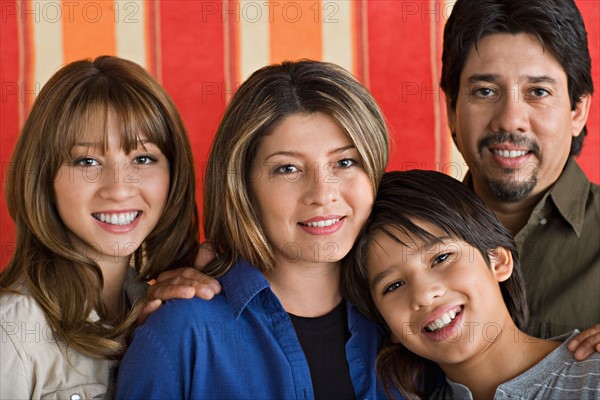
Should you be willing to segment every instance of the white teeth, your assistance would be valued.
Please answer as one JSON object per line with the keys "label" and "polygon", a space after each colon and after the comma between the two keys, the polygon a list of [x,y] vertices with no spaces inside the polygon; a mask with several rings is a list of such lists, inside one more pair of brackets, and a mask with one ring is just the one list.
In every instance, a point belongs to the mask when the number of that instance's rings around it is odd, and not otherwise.
{"label": "white teeth", "polygon": [[494,154],[498,155],[505,158],[514,158],[523,156],[527,154],[528,153],[527,151],[519,150],[520,151],[514,150],[493,150]]}
{"label": "white teeth", "polygon": [[448,311],[439,318],[427,325],[427,329],[432,332],[436,331],[448,325],[456,316],[460,309],[456,309]]}
{"label": "white teeth", "polygon": [[136,219],[139,214],[139,211],[133,211],[135,212],[119,213],[111,213],[113,214],[105,213],[93,213],[94,218],[106,223],[114,225],[120,225],[118,226],[126,225],[130,224],[132,221]]}
{"label": "white teeth", "polygon": [[303,224],[304,225],[310,227],[321,227],[330,226],[338,222],[341,219],[331,219],[329,220],[325,220]]}

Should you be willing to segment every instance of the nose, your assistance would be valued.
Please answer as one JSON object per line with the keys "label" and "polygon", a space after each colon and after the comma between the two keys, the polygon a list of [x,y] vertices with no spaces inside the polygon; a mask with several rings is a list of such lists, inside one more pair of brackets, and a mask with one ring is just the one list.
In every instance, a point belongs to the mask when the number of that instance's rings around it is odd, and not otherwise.
{"label": "nose", "polygon": [[418,276],[413,277],[412,281],[412,285],[408,285],[411,289],[411,309],[417,311],[423,308],[431,307],[440,298],[444,295],[445,291],[442,285],[436,279],[426,272],[421,271]]}
{"label": "nose", "polygon": [[336,201],[339,195],[339,179],[334,173],[333,166],[327,164],[323,166],[316,164],[313,168],[310,168],[310,173],[306,176],[305,184],[304,203],[308,205],[314,204],[319,205],[324,205]]}
{"label": "nose", "polygon": [[100,178],[101,184],[99,192],[100,197],[117,202],[121,202],[130,198],[136,193],[138,180],[136,177],[136,168],[134,164],[127,162],[114,162],[112,165],[102,168]]}
{"label": "nose", "polygon": [[529,117],[528,119],[529,106],[526,100],[521,96],[516,84],[508,92],[497,101],[490,128],[494,132],[500,132],[521,133],[529,131]]}

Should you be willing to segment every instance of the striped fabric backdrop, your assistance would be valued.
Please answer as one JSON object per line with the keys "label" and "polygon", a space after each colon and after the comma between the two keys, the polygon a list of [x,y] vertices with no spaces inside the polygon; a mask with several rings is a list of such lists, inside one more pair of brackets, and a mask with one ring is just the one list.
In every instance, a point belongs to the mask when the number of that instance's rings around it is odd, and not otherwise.
{"label": "striped fabric backdrop", "polygon": [[[144,66],[165,86],[180,110],[191,137],[200,185],[210,143],[228,100],[243,80],[259,67],[287,59],[310,58],[335,62],[353,72],[372,92],[384,111],[394,140],[389,169],[423,168],[439,170],[460,178],[467,169],[452,143],[445,121],[445,106],[439,83],[443,24],[452,10],[452,1],[355,0],[237,1],[160,1],[118,0],[12,1],[0,0],[0,79],[2,99],[0,113],[0,159],[2,183],[11,169],[10,156],[18,135],[37,93],[52,74],[63,65],[73,60],[111,54],[130,59]],[[594,100],[588,124],[589,134],[579,161],[592,181],[600,183],[600,102]],[[593,79],[600,90],[600,0],[578,0],[588,31],[593,61]],[[0,231],[1,251],[0,268],[6,264],[14,250],[14,230],[3,195],[0,201]]]}

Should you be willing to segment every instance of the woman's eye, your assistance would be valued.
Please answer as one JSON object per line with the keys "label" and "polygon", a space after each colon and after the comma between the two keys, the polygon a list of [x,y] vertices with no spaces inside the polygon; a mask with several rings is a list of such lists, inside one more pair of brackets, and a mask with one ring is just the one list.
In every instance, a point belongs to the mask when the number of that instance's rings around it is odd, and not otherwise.
{"label": "woman's eye", "polygon": [[275,169],[274,172],[276,174],[289,174],[294,173],[299,171],[299,169],[295,166],[290,164],[286,164]]}
{"label": "woman's eye", "polygon": [[337,162],[338,167],[346,169],[347,168],[349,168],[357,164],[357,161],[355,159],[347,158],[345,159],[343,159]]}
{"label": "woman's eye", "polygon": [[75,166],[85,167],[89,167],[98,166],[101,164],[95,159],[90,157],[83,157],[75,160],[74,163]]}
{"label": "woman's eye", "polygon": [[394,291],[402,286],[406,285],[405,284],[405,282],[401,280],[399,281],[393,282],[393,283],[385,287],[384,294],[386,294]]}
{"label": "woman's eye", "polygon": [[142,155],[135,157],[134,162],[136,164],[144,165],[151,164],[157,161],[158,160],[154,157],[150,155],[146,154],[147,155]]}
{"label": "woman's eye", "polygon": [[434,258],[433,263],[434,265],[442,263],[450,258],[450,253],[444,253],[439,255]]}

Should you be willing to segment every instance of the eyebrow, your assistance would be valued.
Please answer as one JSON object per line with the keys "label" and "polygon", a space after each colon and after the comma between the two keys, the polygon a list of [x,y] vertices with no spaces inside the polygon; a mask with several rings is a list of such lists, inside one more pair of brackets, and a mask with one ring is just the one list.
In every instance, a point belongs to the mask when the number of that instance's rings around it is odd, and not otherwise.
{"label": "eyebrow", "polygon": [[369,284],[370,288],[374,288],[382,281],[388,276],[392,274],[394,268],[390,267],[381,272],[377,274]]}
{"label": "eyebrow", "polygon": [[[497,74],[474,74],[469,76],[467,80],[468,83],[487,82],[494,83],[501,80],[501,76]],[[546,75],[533,76],[531,75],[526,75],[524,77],[528,83],[549,83],[553,84],[557,83],[556,79]]]}
{"label": "eyebrow", "polygon": [[[393,273],[394,271],[393,265],[377,274],[369,284],[370,287],[373,288],[376,286],[387,277]],[[437,244],[442,243],[449,239],[452,240],[449,236],[444,236],[440,237],[436,237],[437,240],[433,240],[423,243],[423,245],[419,247],[419,252],[428,251]]]}
{"label": "eyebrow", "polygon": [[[278,151],[273,153],[266,157],[264,161],[266,161],[273,157],[278,156],[302,157],[302,153],[294,151]],[[351,144],[351,145],[341,147],[333,150],[328,153],[328,155],[331,155],[341,153],[348,150],[355,149],[356,149],[356,146],[355,146]]]}

